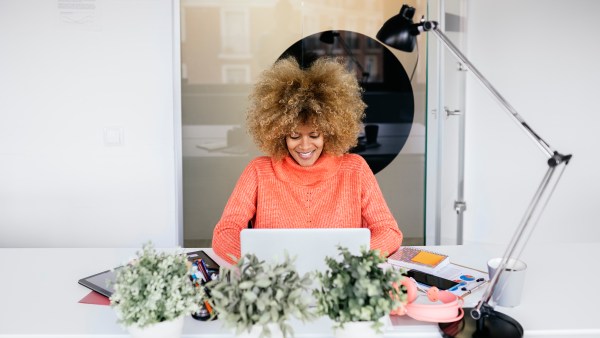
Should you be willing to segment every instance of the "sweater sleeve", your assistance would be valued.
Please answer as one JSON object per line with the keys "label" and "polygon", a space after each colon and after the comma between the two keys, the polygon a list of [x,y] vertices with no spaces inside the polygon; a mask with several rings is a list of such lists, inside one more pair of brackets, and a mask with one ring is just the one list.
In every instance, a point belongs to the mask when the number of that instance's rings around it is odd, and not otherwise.
{"label": "sweater sleeve", "polygon": [[257,172],[254,162],[251,162],[242,173],[225,207],[221,218],[215,227],[212,240],[212,248],[216,254],[230,263],[234,263],[230,255],[240,258],[240,234],[241,230],[248,227],[248,222],[254,217],[256,210],[257,187],[258,183]]}
{"label": "sweater sleeve", "polygon": [[361,201],[363,225],[371,230],[371,241],[370,243],[371,249],[379,249],[385,256],[389,256],[399,248],[402,242],[403,236],[396,221],[390,211],[384,198],[377,181],[372,171],[366,162],[362,160],[361,172],[362,180],[362,188]]}

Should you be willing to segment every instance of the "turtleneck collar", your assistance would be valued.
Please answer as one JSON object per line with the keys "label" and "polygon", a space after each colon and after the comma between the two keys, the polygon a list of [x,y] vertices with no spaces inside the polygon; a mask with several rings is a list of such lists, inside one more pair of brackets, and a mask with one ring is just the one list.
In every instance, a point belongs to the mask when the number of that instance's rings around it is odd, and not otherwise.
{"label": "turtleneck collar", "polygon": [[306,186],[315,184],[334,176],[337,172],[342,162],[343,156],[335,156],[328,154],[322,154],[312,166],[306,167],[301,166],[289,155],[280,160],[276,160],[272,159],[272,164],[277,178],[283,181]]}

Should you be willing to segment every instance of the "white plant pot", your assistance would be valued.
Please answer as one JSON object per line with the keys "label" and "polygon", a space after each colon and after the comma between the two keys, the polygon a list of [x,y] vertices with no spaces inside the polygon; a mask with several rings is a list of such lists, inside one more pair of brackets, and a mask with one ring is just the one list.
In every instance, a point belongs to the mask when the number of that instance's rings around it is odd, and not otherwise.
{"label": "white plant pot", "polygon": [[373,321],[359,321],[357,322],[352,322],[344,323],[344,328],[335,328],[335,338],[379,338],[383,337],[383,333],[377,333],[375,329],[373,329]]}
{"label": "white plant pot", "polygon": [[147,326],[143,328],[138,327],[133,325],[127,328],[132,338],[180,338],[182,335],[184,320],[184,315],[170,321],[161,322]]}
{"label": "white plant pot", "polygon": [[[262,325],[254,325],[250,331],[250,332],[246,331],[246,330],[239,334],[234,337],[238,338],[256,338],[260,337],[260,335],[263,329]],[[283,334],[278,325],[276,324],[267,324],[271,333],[271,338],[283,338]]]}

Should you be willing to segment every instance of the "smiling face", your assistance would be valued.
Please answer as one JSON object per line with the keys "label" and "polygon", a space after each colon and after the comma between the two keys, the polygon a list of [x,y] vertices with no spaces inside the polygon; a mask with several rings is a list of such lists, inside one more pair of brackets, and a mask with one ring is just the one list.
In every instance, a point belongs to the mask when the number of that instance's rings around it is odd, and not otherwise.
{"label": "smiling face", "polygon": [[286,142],[288,150],[293,159],[301,166],[305,167],[312,166],[320,156],[322,152],[324,143],[324,136],[312,126],[304,124],[299,126],[296,130],[286,137]]}

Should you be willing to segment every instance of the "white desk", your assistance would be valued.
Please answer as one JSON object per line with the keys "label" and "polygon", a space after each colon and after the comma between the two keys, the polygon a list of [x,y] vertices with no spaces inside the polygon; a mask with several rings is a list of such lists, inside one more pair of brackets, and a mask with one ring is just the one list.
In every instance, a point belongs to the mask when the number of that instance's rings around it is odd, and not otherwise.
{"label": "white desk", "polygon": [[[114,312],[110,307],[77,303],[90,291],[76,283],[78,279],[124,263],[134,256],[136,249],[0,249],[0,291],[0,337],[14,337],[29,338],[46,336],[95,337],[127,337],[127,332],[117,324]],[[525,329],[525,337],[600,337],[599,295],[596,285],[596,271],[588,267],[595,265],[592,259],[600,257],[600,244],[584,244],[580,245],[540,246],[526,250],[522,258],[529,264],[521,306],[512,309],[499,307],[495,309],[517,319]],[[475,246],[441,246],[433,249],[449,254],[453,262],[484,270],[487,259],[502,254],[503,247]],[[396,325],[385,333],[386,337],[439,337],[437,325],[419,322],[409,318],[399,317],[393,320]],[[222,328],[220,321],[202,322],[189,317],[185,322],[184,337],[231,337],[230,331]],[[332,337],[331,322],[325,318],[306,324],[294,323],[296,337]],[[473,306],[481,296],[481,292],[466,297],[466,306]],[[580,275],[580,284],[568,276],[574,272]],[[590,291],[585,293],[579,288],[588,286]]]}

